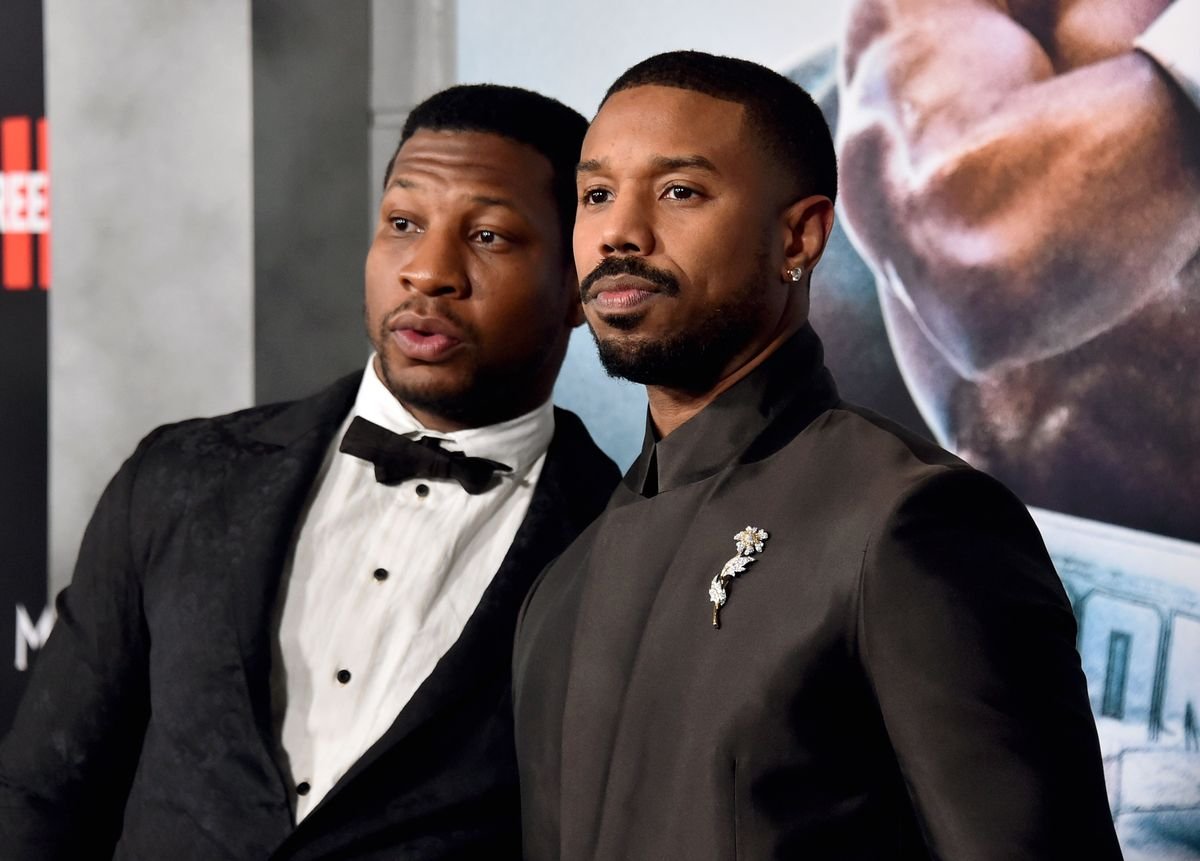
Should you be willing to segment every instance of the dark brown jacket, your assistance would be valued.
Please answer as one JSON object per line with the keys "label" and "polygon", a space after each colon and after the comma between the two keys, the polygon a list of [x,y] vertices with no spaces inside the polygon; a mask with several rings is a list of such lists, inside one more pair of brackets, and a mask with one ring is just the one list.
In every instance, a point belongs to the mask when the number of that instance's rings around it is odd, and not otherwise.
{"label": "dark brown jacket", "polygon": [[[839,400],[812,330],[804,330],[760,367],[656,446],[652,437],[604,513],[546,572],[530,594],[518,630],[513,674],[526,855],[532,861],[766,859],[1109,859],[1121,857],[1107,804],[1098,743],[1075,643],[1076,625],[1066,596],[1026,508],[998,483],[926,441]],[[755,561],[733,580],[716,630],[711,621],[710,581],[735,554],[734,535],[748,525],[770,534]]]}

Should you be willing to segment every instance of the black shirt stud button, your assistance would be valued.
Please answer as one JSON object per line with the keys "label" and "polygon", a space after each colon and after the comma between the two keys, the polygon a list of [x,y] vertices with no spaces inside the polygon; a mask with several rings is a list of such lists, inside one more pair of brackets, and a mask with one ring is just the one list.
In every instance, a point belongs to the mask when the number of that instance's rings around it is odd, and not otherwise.
{"label": "black shirt stud button", "polygon": [[345,669],[341,669],[337,671],[336,676],[337,681],[343,685],[348,683],[351,679],[351,674],[349,670]]}
{"label": "black shirt stud button", "polygon": [[308,794],[311,788],[309,782],[300,782],[296,787],[297,795],[304,796]]}
{"label": "black shirt stud button", "polygon": [[386,580],[389,576],[389,572],[383,568],[378,568],[374,570],[373,575],[374,579],[381,582]]}
{"label": "black shirt stud button", "polygon": [[430,491],[429,486],[423,483],[421,483],[415,486],[415,492],[417,496],[422,498],[427,497]]}

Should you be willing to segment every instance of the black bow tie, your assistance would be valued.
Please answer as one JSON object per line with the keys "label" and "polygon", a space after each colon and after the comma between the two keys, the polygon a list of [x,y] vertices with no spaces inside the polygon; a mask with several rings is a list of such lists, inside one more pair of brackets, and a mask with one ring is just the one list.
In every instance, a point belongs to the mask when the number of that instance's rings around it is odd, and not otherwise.
{"label": "black bow tie", "polygon": [[452,452],[442,449],[439,440],[427,437],[414,441],[401,436],[360,417],[355,416],[340,444],[339,451],[372,462],[375,466],[375,475],[378,482],[390,485],[412,478],[454,479],[470,494],[480,494],[491,486],[496,472],[512,472],[509,466],[487,459],[467,456],[461,452]]}

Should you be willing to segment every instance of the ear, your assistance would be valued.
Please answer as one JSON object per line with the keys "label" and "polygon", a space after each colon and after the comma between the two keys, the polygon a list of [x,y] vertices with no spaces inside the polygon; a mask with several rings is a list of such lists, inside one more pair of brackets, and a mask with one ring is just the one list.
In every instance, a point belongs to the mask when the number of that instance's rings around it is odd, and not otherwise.
{"label": "ear", "polygon": [[830,199],[822,195],[812,195],[794,202],[783,212],[782,221],[785,233],[785,271],[798,267],[808,273],[824,253],[834,222],[834,206]]}
{"label": "ear", "polygon": [[564,268],[563,277],[563,288],[567,293],[567,314],[565,322],[569,329],[577,328],[585,322],[585,318],[579,288],[579,282],[573,260],[570,260]]}

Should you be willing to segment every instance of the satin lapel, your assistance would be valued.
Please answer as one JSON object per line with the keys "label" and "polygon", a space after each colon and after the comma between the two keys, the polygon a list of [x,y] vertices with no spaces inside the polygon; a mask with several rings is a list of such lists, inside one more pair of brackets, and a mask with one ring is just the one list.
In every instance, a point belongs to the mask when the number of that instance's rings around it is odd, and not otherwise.
{"label": "satin lapel", "polygon": [[350,768],[305,821],[309,820],[341,790],[383,755],[472,689],[472,680],[485,673],[505,672],[511,664],[511,647],[518,612],[531,583],[546,565],[565,548],[585,525],[567,493],[575,440],[565,441],[557,431],[528,511],[494,579],[485,592],[458,640],[444,655],[382,737]]}
{"label": "satin lapel", "polygon": [[229,574],[231,609],[256,728],[274,762],[275,746],[271,712],[270,679],[274,606],[288,551],[300,515],[332,437],[353,403],[358,374],[341,380],[312,398],[295,402],[247,434],[236,479],[231,480],[223,497],[222,517],[230,534],[227,557],[221,560]]}

